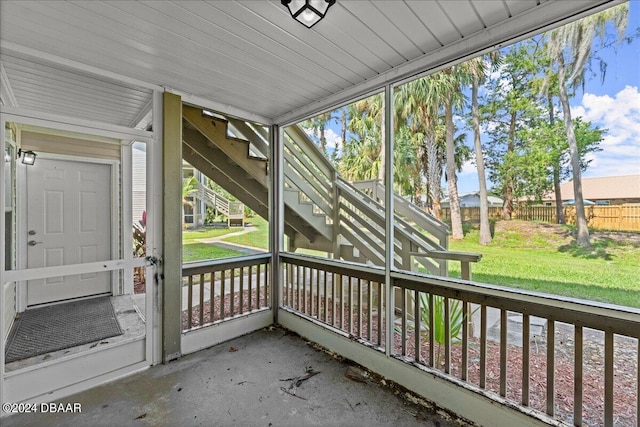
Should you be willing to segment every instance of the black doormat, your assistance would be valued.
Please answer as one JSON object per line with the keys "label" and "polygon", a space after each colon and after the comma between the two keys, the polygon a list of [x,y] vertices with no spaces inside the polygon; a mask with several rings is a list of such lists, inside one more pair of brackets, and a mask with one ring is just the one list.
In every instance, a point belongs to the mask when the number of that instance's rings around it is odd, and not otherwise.
{"label": "black doormat", "polygon": [[123,334],[117,319],[109,297],[99,297],[26,310],[19,317],[9,337],[5,352],[5,361],[8,363],[59,350],[93,342]]}

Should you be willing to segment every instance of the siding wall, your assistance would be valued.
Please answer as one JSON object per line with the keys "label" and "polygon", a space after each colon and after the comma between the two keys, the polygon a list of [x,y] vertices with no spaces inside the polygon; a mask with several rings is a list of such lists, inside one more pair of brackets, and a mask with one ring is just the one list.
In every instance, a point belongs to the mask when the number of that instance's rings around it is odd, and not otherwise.
{"label": "siding wall", "polygon": [[120,160],[121,156],[121,148],[120,144],[110,143],[73,138],[64,136],[47,134],[29,131],[23,131],[21,134],[21,148],[24,150],[31,150],[40,153],[40,152],[76,156],[115,160]]}
{"label": "siding wall", "polygon": [[142,212],[146,210],[146,153],[144,150],[144,144],[140,143],[134,143],[132,150],[132,219],[135,224],[142,219]]}

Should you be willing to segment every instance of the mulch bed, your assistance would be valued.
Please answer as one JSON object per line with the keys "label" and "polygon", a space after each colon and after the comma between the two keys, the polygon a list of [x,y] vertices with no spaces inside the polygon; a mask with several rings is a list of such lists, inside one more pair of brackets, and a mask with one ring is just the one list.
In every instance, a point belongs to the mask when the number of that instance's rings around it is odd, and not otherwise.
{"label": "mulch bed", "polygon": [[[182,327],[183,331],[231,318],[237,315],[246,314],[262,308],[269,307],[270,299],[270,295],[267,294],[265,299],[265,288],[261,286],[259,294],[260,300],[258,302],[258,291],[252,288],[251,296],[248,290],[244,290],[241,297],[241,292],[235,292],[233,298],[228,294],[226,294],[223,302],[219,295],[214,297],[212,306],[211,300],[204,302],[204,309],[202,313],[203,318],[200,322],[200,313],[201,309],[200,305],[194,305],[191,311],[192,318],[190,327],[188,319],[189,311],[184,309],[182,312]],[[221,310],[224,301],[224,317]],[[198,303],[194,299],[194,304]]]}
{"label": "mulch bed", "polygon": [[[636,412],[638,347],[637,340],[616,336],[614,342],[614,425],[635,426],[637,418]],[[583,425],[590,426],[602,425],[604,421],[604,334],[600,331],[584,329],[583,336]],[[573,326],[564,324],[556,324],[554,372],[555,418],[573,425],[574,367],[574,357]],[[320,297],[320,309],[318,317],[318,301],[316,296],[307,299],[307,304],[298,306],[297,294],[295,290],[291,294],[290,306],[342,330],[351,331],[351,335],[377,345],[378,339],[378,318],[374,308],[372,315],[371,336],[368,336],[367,296],[364,291],[362,311],[362,326],[355,306],[351,314],[353,321],[349,326],[349,309],[345,306],[341,313],[337,311],[334,323],[332,298],[328,297],[327,318],[324,318],[324,297]],[[530,345],[529,356],[529,406],[546,414],[547,374],[547,346],[544,338],[537,337]],[[517,345],[507,344],[507,379],[506,398],[518,404],[522,402],[522,348]],[[485,389],[498,395],[500,391],[500,343],[488,340],[487,345]],[[468,338],[468,354],[467,381],[478,387],[480,383],[480,339]],[[450,363],[450,376],[461,379],[462,357],[461,343],[451,344]],[[424,330],[421,334],[420,362],[428,366],[429,358],[428,334]],[[406,339],[406,356],[415,359],[415,337],[413,329],[408,329]],[[445,372],[444,345],[436,344],[436,369]],[[394,355],[403,355],[400,328],[394,334]],[[385,346],[384,318],[380,337],[381,347]]]}

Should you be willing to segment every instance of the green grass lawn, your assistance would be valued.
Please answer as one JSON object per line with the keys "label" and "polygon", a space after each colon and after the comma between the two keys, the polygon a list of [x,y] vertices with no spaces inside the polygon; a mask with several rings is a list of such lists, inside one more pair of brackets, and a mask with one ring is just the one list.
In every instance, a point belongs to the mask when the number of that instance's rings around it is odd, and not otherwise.
{"label": "green grass lawn", "polygon": [[257,227],[257,231],[236,236],[233,236],[223,239],[223,241],[240,245],[249,246],[260,249],[268,250],[269,238],[269,229],[267,220],[264,219],[257,215],[253,216],[245,221],[252,224],[250,225]]}
{"label": "green grass lawn", "polygon": [[227,248],[224,248],[217,245],[198,242],[197,239],[202,239],[220,237],[222,242],[227,242],[245,246],[268,250],[268,222],[257,215],[247,220],[252,225],[258,228],[258,230],[237,236],[231,236],[227,238],[221,238],[228,234],[242,231],[243,227],[219,228],[206,228],[184,231],[183,234],[183,262],[188,262],[239,256],[243,255],[243,252]]}
{"label": "green grass lawn", "polygon": [[183,241],[191,241],[197,239],[203,239],[217,237],[242,230],[242,227],[220,228],[205,227],[200,229],[188,230],[183,231]]}
{"label": "green grass lawn", "polygon": [[[472,266],[472,277],[474,281],[590,300],[640,308],[640,240],[613,238],[593,232],[592,248],[588,250],[577,247],[573,242],[569,229],[565,227],[513,221],[509,223],[501,223],[501,229],[496,232],[494,242],[488,246],[478,245],[478,231],[472,230],[460,241],[450,241],[450,250],[482,253],[482,260]],[[450,267],[451,275],[459,277],[459,263],[451,262]]]}
{"label": "green grass lawn", "polygon": [[183,246],[183,262],[201,261],[204,260],[217,259],[244,255],[242,252],[220,247],[213,244],[209,244],[194,242],[189,243],[184,241]]}
{"label": "green grass lawn", "polygon": [[[592,248],[588,250],[578,248],[574,243],[570,228],[561,226],[520,221],[498,221],[493,242],[490,246],[481,246],[478,242],[478,230],[468,229],[465,238],[459,241],[450,240],[450,250],[481,253],[481,262],[471,265],[473,281],[515,288],[640,308],[640,238],[636,235],[618,234],[614,236],[604,233],[592,233]],[[229,229],[207,229],[184,232],[183,260],[189,261],[239,256],[241,252],[212,245],[195,242],[193,239],[222,236],[242,229],[233,228]],[[253,232],[221,239],[226,242],[268,250],[268,222],[255,215],[249,221],[259,229]],[[460,263],[450,262],[449,270],[452,277],[460,277]]]}

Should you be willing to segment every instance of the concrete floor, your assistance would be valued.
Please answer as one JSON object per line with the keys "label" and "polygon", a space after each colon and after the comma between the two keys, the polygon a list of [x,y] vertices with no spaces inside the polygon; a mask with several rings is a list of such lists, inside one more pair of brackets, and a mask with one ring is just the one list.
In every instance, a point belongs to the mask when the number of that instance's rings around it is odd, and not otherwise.
{"label": "concrete floor", "polygon": [[[410,401],[405,393],[383,386],[380,381],[367,375],[362,383],[349,378],[345,374],[362,379],[363,371],[338,360],[299,337],[279,328],[268,328],[184,357],[178,361],[154,367],[139,373],[64,399],[63,403],[81,403],[82,412],[73,414],[22,414],[2,419],[2,426],[145,426],[305,426],[310,425],[333,426],[453,426],[460,425]],[[319,373],[295,385],[296,379],[304,375],[309,369]]]}

